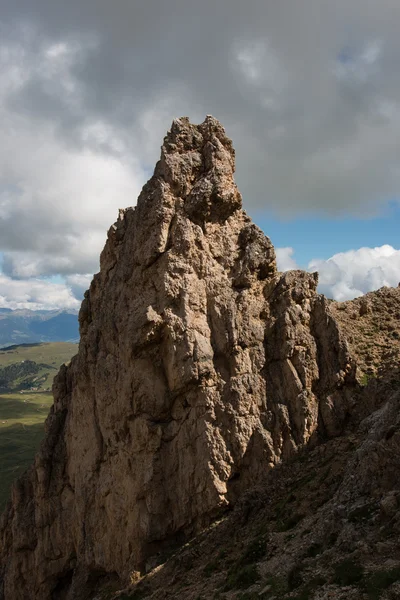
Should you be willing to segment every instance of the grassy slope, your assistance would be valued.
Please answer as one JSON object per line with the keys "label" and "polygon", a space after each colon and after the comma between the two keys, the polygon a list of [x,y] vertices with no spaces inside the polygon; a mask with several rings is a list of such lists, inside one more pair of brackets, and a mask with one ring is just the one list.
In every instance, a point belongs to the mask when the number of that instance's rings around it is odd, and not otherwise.
{"label": "grassy slope", "polygon": [[11,484],[32,462],[33,457],[44,435],[44,423],[53,402],[52,393],[37,393],[35,394],[8,394],[0,395],[0,511],[3,509],[8,498]]}
{"label": "grassy slope", "polygon": [[25,346],[24,345],[18,346],[11,350],[0,349],[0,368],[24,360],[31,360],[37,363],[44,363],[53,366],[58,370],[59,366],[65,362],[69,361],[73,355],[77,353],[78,345],[66,342],[55,342]]}
{"label": "grassy slope", "polygon": [[[33,361],[43,366],[35,376],[36,380],[45,379],[39,384],[39,388],[45,389],[51,387],[53,379],[59,369],[60,365],[70,360],[73,355],[77,353],[78,349],[78,344],[63,342],[55,342],[53,343],[46,343],[34,345],[20,345],[10,350],[4,349],[0,349],[0,368],[4,367],[27,360]],[[15,385],[12,389],[18,389],[22,381],[16,380]]]}
{"label": "grassy slope", "polygon": [[[2,511],[9,496],[11,484],[30,465],[44,435],[44,423],[54,399],[51,393],[39,392],[37,393],[13,393],[0,395],[0,512]],[[58,371],[60,365],[70,360],[77,351],[79,345],[61,342],[36,345],[31,347],[19,346],[12,350],[0,350],[0,368],[25,360],[32,360],[38,363],[48,364],[54,369],[44,369],[49,375],[44,387],[51,386],[53,378]]]}

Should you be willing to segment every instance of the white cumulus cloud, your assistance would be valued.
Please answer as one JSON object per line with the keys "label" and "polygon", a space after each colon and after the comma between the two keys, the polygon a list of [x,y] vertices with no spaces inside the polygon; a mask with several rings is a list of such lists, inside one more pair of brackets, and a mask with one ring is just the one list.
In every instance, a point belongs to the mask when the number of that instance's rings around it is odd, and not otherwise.
{"label": "white cumulus cloud", "polygon": [[77,274],[71,275],[66,277],[66,283],[70,288],[73,294],[78,300],[82,300],[85,291],[88,290],[93,277],[89,274]]}
{"label": "white cumulus cloud", "polygon": [[277,263],[277,267],[279,271],[286,271],[290,270],[299,269],[299,267],[293,257],[294,251],[293,247],[283,247],[279,248],[275,248]]}
{"label": "white cumulus cloud", "polygon": [[[308,272],[319,272],[319,277],[318,291],[338,301],[349,300],[385,286],[396,287],[400,281],[400,251],[389,245],[384,245],[380,247],[371,248],[365,247],[336,254],[327,259],[312,259],[309,263],[307,268]],[[293,257],[294,249],[290,247],[276,248],[278,270],[283,271],[291,270],[300,268]]]}
{"label": "white cumulus cloud", "polygon": [[367,247],[336,254],[326,260],[313,259],[308,266],[308,271],[319,271],[319,291],[329,297],[341,301],[351,299],[384,286],[397,286],[400,281],[400,251],[389,245],[384,245],[380,247],[372,248]]}
{"label": "white cumulus cloud", "polygon": [[[0,65],[2,72],[0,87],[0,134],[2,141],[0,148],[0,251],[4,252],[3,269],[7,275],[19,278],[93,272],[98,269],[98,257],[105,242],[107,229],[117,216],[118,208],[135,204],[144,175],[138,160],[127,146],[124,131],[95,116],[86,114],[83,105],[84,91],[75,74],[76,67],[93,51],[94,44],[83,41],[65,42],[56,44],[40,42],[32,33],[21,42],[0,43]],[[29,114],[24,104],[29,99]]]}
{"label": "white cumulus cloud", "polygon": [[70,287],[62,283],[54,283],[40,279],[16,280],[10,278],[0,273],[0,307],[14,309],[49,310],[56,308],[73,309],[79,309],[80,305],[80,301],[74,296]]}

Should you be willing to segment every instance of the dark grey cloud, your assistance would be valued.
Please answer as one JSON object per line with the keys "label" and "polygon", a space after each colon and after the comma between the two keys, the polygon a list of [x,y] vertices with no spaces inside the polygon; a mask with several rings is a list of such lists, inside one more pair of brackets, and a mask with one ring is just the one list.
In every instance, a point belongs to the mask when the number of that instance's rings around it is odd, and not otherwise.
{"label": "dark grey cloud", "polygon": [[398,30],[400,4],[393,0],[372,1],[262,0],[206,0],[199,2],[192,0],[83,0],[58,3],[51,0],[2,0],[2,24],[0,28],[0,138],[0,251],[5,253],[4,268],[11,277],[83,273],[95,271],[106,228],[114,219],[120,206],[134,204],[140,187],[158,157],[160,143],[173,118],[184,114],[199,122],[210,112],[223,122],[237,149],[237,179],[247,208],[258,210],[266,208],[282,215],[313,213],[373,215],[390,199],[399,198],[400,170],[397,163],[400,141],[400,81],[397,75],[400,52]]}
{"label": "dark grey cloud", "polygon": [[[181,1],[111,2],[87,0],[62,4],[41,0],[34,3],[6,3],[5,15],[17,32],[19,23],[32,23],[42,40],[92,40],[93,48],[71,66],[71,74],[79,84],[82,102],[78,110],[65,105],[65,99],[37,79],[30,81],[13,101],[16,108],[37,117],[41,113],[56,122],[64,122],[66,129],[76,134],[81,123],[88,119],[106,119],[112,126],[126,129],[131,135],[131,143],[139,152],[145,132],[140,124],[144,113],[170,95],[172,100],[156,128],[158,142],[144,149],[143,160],[148,162],[156,160],[160,138],[175,115],[183,113],[197,118],[211,111],[225,123],[238,148],[238,178],[249,205],[264,205],[286,211],[318,209],[334,212],[350,207],[356,213],[365,202],[373,211],[373,205],[397,194],[398,180],[385,177],[389,163],[393,166],[392,147],[382,165],[376,157],[375,181],[368,165],[371,154],[363,153],[362,148],[377,143],[386,126],[393,125],[393,116],[383,115],[386,106],[397,103],[399,89],[395,74],[400,51],[395,23],[400,14],[400,5],[389,1],[376,4],[361,2],[273,2],[249,1],[246,5],[233,1],[207,2]],[[382,50],[368,63],[368,49],[380,45]],[[360,153],[360,165],[352,165],[350,159]],[[174,98],[173,89],[181,90]]]}

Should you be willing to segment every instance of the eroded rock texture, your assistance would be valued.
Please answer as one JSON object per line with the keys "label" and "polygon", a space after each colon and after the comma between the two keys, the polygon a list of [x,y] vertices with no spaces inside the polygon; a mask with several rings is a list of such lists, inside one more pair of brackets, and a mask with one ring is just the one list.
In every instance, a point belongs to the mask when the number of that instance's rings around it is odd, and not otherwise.
{"label": "eroded rock texture", "polygon": [[182,539],[204,527],[266,471],[314,437],[340,434],[351,404],[355,368],[324,298],[316,294],[317,276],[299,271],[277,274],[272,244],[241,209],[241,197],[234,182],[234,150],[220,123],[210,116],[196,127],[185,118],[177,119],[164,141],[161,158],[138,200],[137,207],[121,210],[118,221],[111,227],[101,258],[101,271],[94,278],[80,311],[81,341],[78,355],[59,373],[54,386],[55,403],[47,422],[47,436],[31,470],[15,484],[1,527],[3,596],[6,600],[83,598],[92,581],[108,572],[125,579],[168,543]]}

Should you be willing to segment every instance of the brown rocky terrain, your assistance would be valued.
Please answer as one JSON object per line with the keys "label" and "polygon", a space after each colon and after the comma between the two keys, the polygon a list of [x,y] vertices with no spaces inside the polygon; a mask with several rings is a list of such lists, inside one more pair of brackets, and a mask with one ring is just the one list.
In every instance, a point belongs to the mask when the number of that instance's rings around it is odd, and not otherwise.
{"label": "brown rocky terrain", "polygon": [[101,256],[101,269],[87,292],[80,313],[81,340],[78,355],[60,371],[54,386],[54,405],[46,424],[47,435],[31,469],[15,484],[0,526],[0,599],[5,600],[76,600],[113,598],[117,589],[127,588],[119,598],[369,598],[377,587],[375,573],[385,594],[396,590],[398,560],[397,527],[399,433],[397,428],[399,397],[393,376],[381,374],[364,389],[357,381],[357,366],[345,338],[347,320],[336,320],[336,308],[316,291],[317,275],[298,271],[277,273],[273,245],[241,209],[241,198],[234,182],[234,150],[221,125],[210,116],[199,127],[177,118],[163,143],[161,158],[135,207],[120,211]]}
{"label": "brown rocky terrain", "polygon": [[400,314],[400,285],[396,288],[384,287],[375,292],[371,292],[359,298],[345,302],[332,302],[329,307],[345,334],[352,354],[357,360],[359,381],[364,384],[372,378],[376,378],[382,369],[391,369],[393,365],[400,364],[400,334],[399,330]]}
{"label": "brown rocky terrain", "polygon": [[400,466],[398,458],[400,449],[400,394],[398,390],[379,409],[343,435],[312,448],[303,450],[299,455],[269,472],[262,484],[243,495],[232,513],[197,537],[158,567],[123,592],[113,595],[111,585],[96,596],[99,600],[111,598],[185,599],[294,600],[398,600],[400,596],[400,490],[399,486]]}

